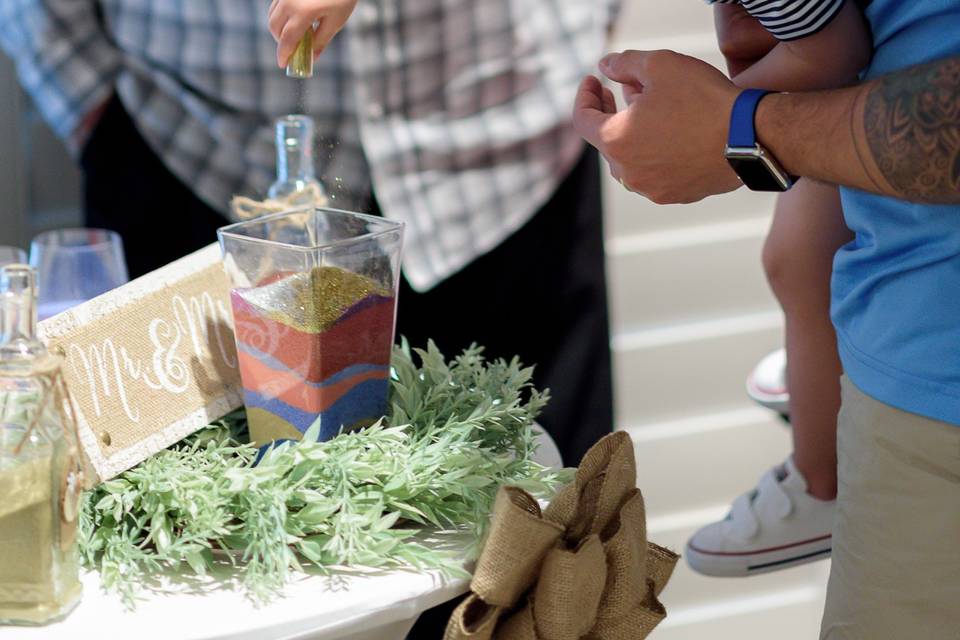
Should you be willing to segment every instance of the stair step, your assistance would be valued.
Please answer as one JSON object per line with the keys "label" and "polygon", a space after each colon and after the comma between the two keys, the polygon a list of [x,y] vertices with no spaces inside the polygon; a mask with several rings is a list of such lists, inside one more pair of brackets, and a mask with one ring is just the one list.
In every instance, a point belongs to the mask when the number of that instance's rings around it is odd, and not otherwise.
{"label": "stair step", "polygon": [[[682,557],[661,599],[670,612],[716,604],[720,602],[767,595],[780,591],[810,587],[817,589],[825,589],[829,570],[829,561],[819,561],[778,571],[741,578],[717,578],[700,575],[689,568]],[[663,530],[662,525],[666,520],[648,515],[648,540],[681,554],[689,537],[702,526],[723,517],[728,506],[723,505],[718,508],[688,512],[697,522],[681,528]]]}
{"label": "stair step", "polygon": [[658,640],[758,640],[768,638],[780,640],[810,640],[818,637],[823,607],[823,590],[813,586],[801,587],[784,591],[776,591],[759,596],[737,600],[728,600],[724,597],[719,597],[710,605],[695,609],[675,609],[666,603],[668,616],[652,635]]}
{"label": "stair step", "polygon": [[617,425],[631,425],[676,419],[742,407],[745,398],[744,379],[761,358],[782,344],[781,315],[777,312],[765,312],[735,317],[618,334],[613,337]]}
{"label": "stair step", "polygon": [[605,224],[608,238],[615,238],[664,229],[687,228],[726,221],[739,220],[770,214],[773,210],[775,195],[753,192],[743,188],[731,193],[711,197],[697,203],[682,205],[658,205],[637,194],[625,190],[604,168],[603,191],[606,214]]}
{"label": "stair step", "polygon": [[607,247],[612,323],[615,332],[713,317],[772,310],[778,308],[767,284],[760,261],[761,250],[769,223],[767,217],[755,217],[742,220],[692,228],[639,234],[610,240]]}
{"label": "stair step", "polygon": [[777,416],[766,410],[747,406],[732,411],[689,419],[625,429],[634,441],[637,466],[638,485],[643,492],[649,519],[687,510],[729,505],[735,497],[752,488],[763,473],[786,458],[791,449],[791,432]]}

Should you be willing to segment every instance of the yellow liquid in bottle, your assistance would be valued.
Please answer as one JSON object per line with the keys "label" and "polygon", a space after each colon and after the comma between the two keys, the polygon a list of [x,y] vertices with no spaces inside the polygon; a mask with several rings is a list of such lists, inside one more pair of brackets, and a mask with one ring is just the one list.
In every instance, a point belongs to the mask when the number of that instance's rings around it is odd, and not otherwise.
{"label": "yellow liquid in bottle", "polygon": [[0,550],[0,623],[27,624],[41,624],[63,617],[80,601],[81,589],[78,574],[77,548],[74,542],[76,522],[63,522],[61,500],[68,471],[68,458],[65,442],[40,442],[26,448],[14,457],[11,453],[12,440],[18,441],[24,430],[5,425],[0,431]]}

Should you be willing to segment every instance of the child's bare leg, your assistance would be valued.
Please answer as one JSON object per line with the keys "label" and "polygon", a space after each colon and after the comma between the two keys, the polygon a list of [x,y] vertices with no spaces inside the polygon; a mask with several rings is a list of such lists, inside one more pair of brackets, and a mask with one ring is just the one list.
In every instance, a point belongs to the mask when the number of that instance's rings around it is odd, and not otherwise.
{"label": "child's bare leg", "polygon": [[820,500],[835,499],[837,482],[836,423],[840,402],[839,378],[842,370],[837,350],[835,333],[829,315],[832,262],[837,249],[854,237],[844,223],[838,190],[833,186],[802,180],[790,191],[780,196],[763,253],[763,264],[770,284],[784,311],[786,322],[787,375],[794,444],[794,462],[807,481],[809,493]]}
{"label": "child's bare leg", "polygon": [[780,198],[762,256],[767,276],[785,312],[790,409],[794,438],[794,455],[763,474],[757,486],[735,499],[726,518],[700,527],[688,540],[684,555],[693,570],[711,576],[746,576],[780,569],[824,558],[831,553],[831,530],[836,510],[837,461],[836,450],[836,426],[840,396],[839,377],[841,371],[834,332],[829,315],[832,258],[838,248],[853,236],[843,223],[837,189],[804,180]]}

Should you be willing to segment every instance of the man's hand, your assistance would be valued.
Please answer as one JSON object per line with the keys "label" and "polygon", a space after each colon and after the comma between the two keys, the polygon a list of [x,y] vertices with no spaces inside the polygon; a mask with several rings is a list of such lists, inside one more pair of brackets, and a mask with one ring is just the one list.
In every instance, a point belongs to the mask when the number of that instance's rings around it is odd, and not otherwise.
{"label": "man's hand", "polygon": [[741,183],[724,158],[730,112],[739,90],[718,70],[700,60],[668,51],[627,51],[607,56],[600,62],[600,71],[610,79],[623,85],[628,108],[618,113],[612,94],[594,77],[587,77],[580,86],[575,103],[574,124],[577,131],[603,154],[610,164],[612,173],[626,188],[645,196],[656,203],[688,203],[738,188]]}
{"label": "man's hand", "polygon": [[313,36],[314,57],[319,56],[333,38],[344,26],[357,4],[357,0],[272,0],[268,13],[268,21],[270,32],[278,43],[277,60],[280,67],[285,67],[303,35],[312,28],[314,23],[318,24]]}

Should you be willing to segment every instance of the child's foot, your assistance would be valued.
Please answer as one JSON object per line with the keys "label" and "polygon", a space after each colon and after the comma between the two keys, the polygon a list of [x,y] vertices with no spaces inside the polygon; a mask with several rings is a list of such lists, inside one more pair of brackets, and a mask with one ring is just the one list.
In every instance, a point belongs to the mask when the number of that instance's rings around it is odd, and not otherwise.
{"label": "child's foot", "polygon": [[690,567],[701,574],[722,577],[737,577],[779,570],[829,557],[831,550],[831,534],[836,502],[820,500],[808,495],[806,481],[796,468],[791,457],[781,466],[773,468],[764,475],[755,489],[737,498],[726,519],[705,526],[695,533],[687,543],[685,556]]}
{"label": "child's foot", "polygon": [[786,417],[789,413],[789,396],[786,379],[786,349],[780,349],[769,354],[759,362],[748,377],[746,385],[748,395],[760,405],[773,410]]}

